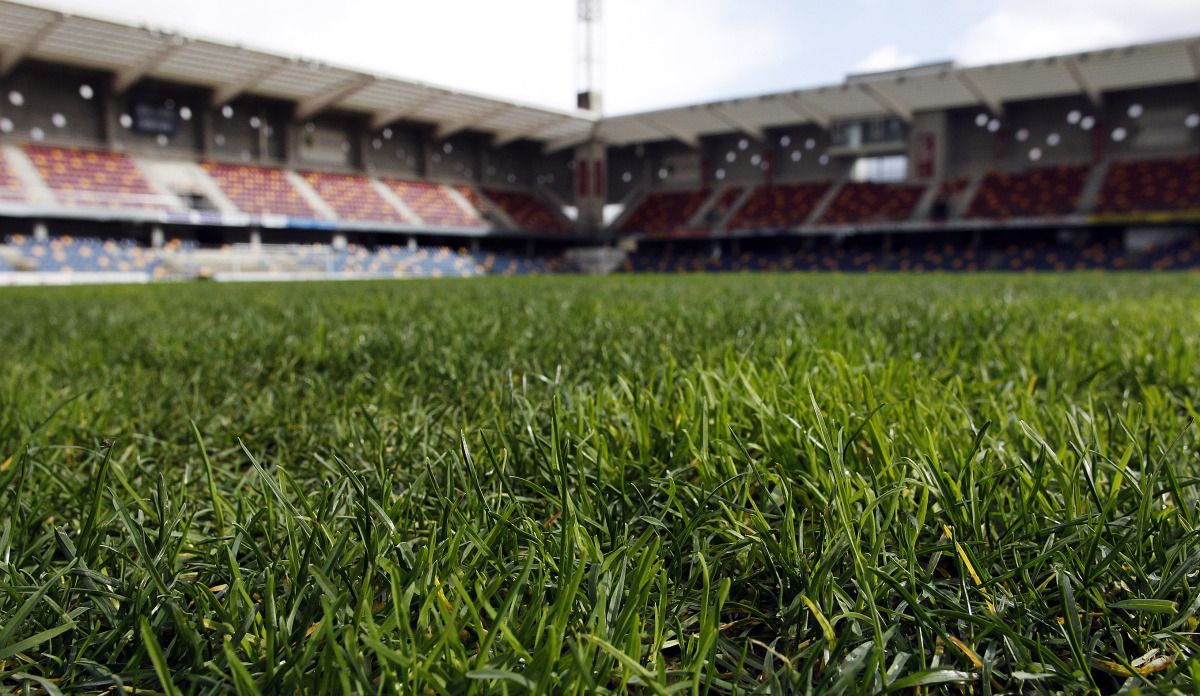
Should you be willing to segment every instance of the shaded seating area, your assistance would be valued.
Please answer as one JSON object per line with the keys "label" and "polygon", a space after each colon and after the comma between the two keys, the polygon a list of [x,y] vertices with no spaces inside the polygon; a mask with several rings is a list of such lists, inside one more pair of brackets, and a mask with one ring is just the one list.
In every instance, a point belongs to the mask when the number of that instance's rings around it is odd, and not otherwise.
{"label": "shaded seating area", "polygon": [[1069,215],[1077,211],[1081,195],[1090,168],[1086,165],[1063,165],[1033,169],[1012,173],[988,172],[967,211],[967,217],[1000,220],[1024,217],[1056,217]]}
{"label": "shaded seating area", "polygon": [[688,223],[707,198],[706,192],[695,190],[686,191],[658,191],[647,194],[636,207],[620,224],[619,231],[626,233],[643,233],[653,235],[667,235],[687,230]]}
{"label": "shaded seating area", "polygon": [[757,188],[734,214],[727,227],[732,230],[780,229],[802,225],[806,222],[831,186],[829,182],[783,185],[768,185]]}
{"label": "shaded seating area", "polygon": [[1110,167],[1097,201],[1096,212],[1112,214],[1173,211],[1200,211],[1200,157],[1191,156],[1164,159],[1114,162]]}
{"label": "shaded seating area", "polygon": [[543,201],[533,194],[524,192],[487,188],[482,192],[502,210],[523,230],[534,232],[556,234],[568,234],[572,232],[571,226],[552,210]]}
{"label": "shaded seating area", "polygon": [[842,187],[822,216],[821,222],[835,224],[874,222],[896,222],[911,218],[914,210],[925,188],[921,186],[864,182],[849,182]]}

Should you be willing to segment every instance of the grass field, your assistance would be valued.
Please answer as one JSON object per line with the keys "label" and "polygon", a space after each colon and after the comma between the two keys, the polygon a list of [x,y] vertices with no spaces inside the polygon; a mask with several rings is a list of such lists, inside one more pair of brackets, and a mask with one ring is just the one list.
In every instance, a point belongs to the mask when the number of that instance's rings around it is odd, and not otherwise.
{"label": "grass field", "polygon": [[114,692],[114,686],[162,692],[563,693],[627,689],[639,693],[871,693],[929,688],[974,693],[1200,689],[1196,636],[1200,591],[1197,398],[1200,394],[1200,278],[1193,276],[766,276],[577,278],[250,286],[199,285],[0,291],[0,691]]}

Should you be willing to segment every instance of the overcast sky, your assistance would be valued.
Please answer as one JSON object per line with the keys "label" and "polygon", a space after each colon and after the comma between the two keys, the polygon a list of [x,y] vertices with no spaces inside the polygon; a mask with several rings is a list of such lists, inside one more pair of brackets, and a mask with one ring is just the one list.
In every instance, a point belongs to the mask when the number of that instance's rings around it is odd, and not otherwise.
{"label": "overcast sky", "polygon": [[[605,0],[606,72],[604,79],[606,112],[619,113],[838,82],[848,72],[881,70],[946,59],[973,64],[1200,34],[1200,0],[642,0]],[[119,0],[26,0],[39,4],[343,64],[347,66],[556,107],[573,107],[575,84],[575,0]]]}

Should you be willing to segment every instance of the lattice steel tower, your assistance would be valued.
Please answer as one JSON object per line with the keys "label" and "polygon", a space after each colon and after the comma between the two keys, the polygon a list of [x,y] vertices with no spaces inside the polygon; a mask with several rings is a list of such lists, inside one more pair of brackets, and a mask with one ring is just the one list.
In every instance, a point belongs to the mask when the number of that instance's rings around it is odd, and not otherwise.
{"label": "lattice steel tower", "polygon": [[598,112],[602,110],[602,97],[604,38],[602,15],[602,0],[577,0],[577,104],[579,108]]}

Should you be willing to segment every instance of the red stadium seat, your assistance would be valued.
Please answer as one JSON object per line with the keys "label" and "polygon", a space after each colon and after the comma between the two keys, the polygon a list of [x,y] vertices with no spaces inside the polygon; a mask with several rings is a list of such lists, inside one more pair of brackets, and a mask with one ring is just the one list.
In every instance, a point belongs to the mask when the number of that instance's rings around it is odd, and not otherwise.
{"label": "red stadium seat", "polygon": [[25,200],[24,186],[14,173],[4,157],[3,151],[0,151],[0,201],[5,201],[12,202]]}
{"label": "red stadium seat", "polygon": [[758,187],[735,213],[727,227],[734,230],[767,229],[780,229],[804,224],[832,185],[828,182],[784,185],[771,185]]}
{"label": "red stadium seat", "polygon": [[667,235],[685,231],[688,223],[706,199],[707,193],[700,191],[650,192],[620,225],[620,231],[630,233],[644,233],[654,235]]}
{"label": "red stadium seat", "polygon": [[559,234],[569,234],[572,230],[570,225],[546,206],[540,199],[529,193],[484,188],[483,193],[509,216],[521,229],[536,232]]}
{"label": "red stadium seat", "polygon": [[1068,215],[1077,211],[1081,194],[1090,168],[1085,165],[1064,165],[1053,167],[1039,168],[1017,173],[988,172],[967,211],[967,217],[1001,220],[1023,217],[1052,217]]}
{"label": "red stadium seat", "polygon": [[428,225],[442,227],[485,228],[486,224],[477,213],[473,214],[466,210],[453,199],[446,186],[434,183],[386,179],[384,181],[408,207]]}
{"label": "red stadium seat", "polygon": [[1138,212],[1183,211],[1200,211],[1200,156],[1156,160],[1120,162],[1113,163],[1108,172],[1097,203],[1097,212],[1115,214]]}
{"label": "red stadium seat", "polygon": [[205,162],[201,165],[241,211],[253,215],[273,214],[297,218],[315,218],[316,214],[304,199],[290,183],[282,170],[260,166]]}
{"label": "red stadium seat", "polygon": [[868,222],[895,222],[905,220],[911,217],[925,187],[921,186],[864,182],[849,182],[842,187],[821,218],[822,222],[836,224]]}
{"label": "red stadium seat", "polygon": [[170,208],[169,201],[154,191],[130,156],[120,153],[34,145],[24,145],[24,150],[42,178],[62,205],[73,207],[134,208]]}
{"label": "red stadium seat", "polygon": [[394,224],[407,222],[400,214],[374,187],[368,177],[361,175],[332,174],[316,172],[305,172],[302,176],[334,211],[340,219],[350,221],[390,223]]}

